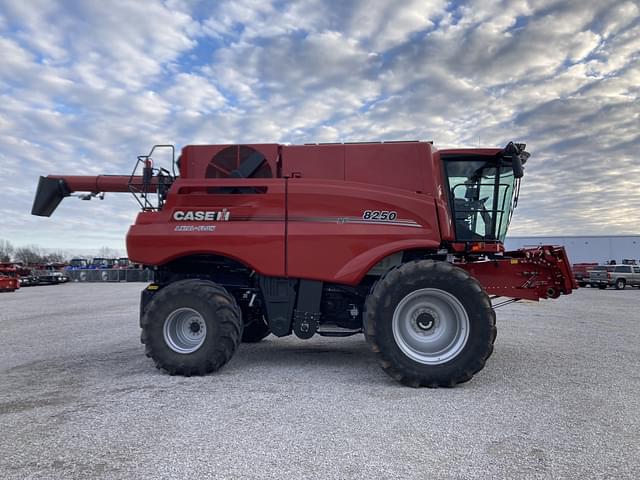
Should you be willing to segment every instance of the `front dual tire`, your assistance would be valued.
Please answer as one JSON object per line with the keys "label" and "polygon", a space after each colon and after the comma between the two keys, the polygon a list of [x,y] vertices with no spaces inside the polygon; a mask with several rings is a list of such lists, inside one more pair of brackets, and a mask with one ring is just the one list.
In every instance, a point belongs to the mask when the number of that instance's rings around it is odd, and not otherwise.
{"label": "front dual tire", "polygon": [[406,263],[388,272],[375,286],[366,302],[365,333],[368,342],[384,371],[400,383],[414,387],[450,387],[469,380],[482,369],[492,352],[496,334],[495,315],[488,296],[479,283],[465,271],[448,263],[427,260]]}

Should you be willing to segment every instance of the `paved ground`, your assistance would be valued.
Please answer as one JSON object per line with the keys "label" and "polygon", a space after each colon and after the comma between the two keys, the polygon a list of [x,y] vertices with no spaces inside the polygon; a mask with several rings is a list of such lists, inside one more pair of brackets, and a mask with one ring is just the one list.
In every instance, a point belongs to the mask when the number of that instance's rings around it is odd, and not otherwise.
{"label": "paved ground", "polygon": [[258,345],[242,345],[233,360],[218,374],[200,378],[171,377],[158,372],[144,355],[138,339],[137,306],[140,284],[74,284],[59,286],[25,288],[14,294],[0,294],[0,479],[121,478],[414,478],[418,479],[481,478],[640,478],[640,290],[604,291],[585,289],[561,300],[508,306],[498,311],[499,332],[496,349],[485,370],[468,383],[455,389],[415,390],[397,385],[376,366],[361,336],[344,339],[268,339]]}

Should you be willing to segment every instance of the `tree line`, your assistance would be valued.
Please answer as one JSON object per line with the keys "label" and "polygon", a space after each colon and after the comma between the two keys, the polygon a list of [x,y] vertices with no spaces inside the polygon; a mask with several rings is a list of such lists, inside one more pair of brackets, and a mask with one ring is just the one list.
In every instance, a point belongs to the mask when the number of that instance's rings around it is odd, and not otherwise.
{"label": "tree line", "polygon": [[[49,251],[37,245],[28,245],[16,247],[10,242],[6,240],[0,239],[0,262],[18,262],[26,264],[55,263],[61,263],[66,262],[74,258],[87,258],[87,255],[74,254],[70,251],[60,250]],[[94,256],[106,258],[118,258],[124,256],[119,250],[108,247],[100,247]]]}

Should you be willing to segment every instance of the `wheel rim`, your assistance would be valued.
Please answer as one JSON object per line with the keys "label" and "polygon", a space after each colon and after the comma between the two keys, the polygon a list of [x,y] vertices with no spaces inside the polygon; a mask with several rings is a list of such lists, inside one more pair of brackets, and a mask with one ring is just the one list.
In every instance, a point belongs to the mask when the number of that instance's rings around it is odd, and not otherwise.
{"label": "wheel rim", "polygon": [[178,353],[185,354],[193,353],[201,347],[206,337],[206,324],[201,314],[195,310],[187,307],[183,307],[175,310],[169,314],[165,320],[163,330],[164,339],[169,348]]}
{"label": "wheel rim", "polygon": [[457,298],[448,292],[439,289],[425,288],[413,292],[404,297],[395,308],[392,321],[393,335],[396,343],[403,353],[413,360],[421,364],[436,365],[445,363],[454,358],[462,351],[467,342],[469,334],[469,320],[466,310]]}

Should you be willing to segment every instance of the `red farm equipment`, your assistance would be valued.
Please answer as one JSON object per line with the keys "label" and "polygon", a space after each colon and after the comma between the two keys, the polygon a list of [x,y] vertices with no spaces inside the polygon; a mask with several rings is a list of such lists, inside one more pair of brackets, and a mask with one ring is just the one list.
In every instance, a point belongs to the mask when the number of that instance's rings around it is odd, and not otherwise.
{"label": "red farm equipment", "polygon": [[0,263],[0,292],[13,292],[20,288],[20,278],[18,274],[18,270],[14,264],[8,263]]}
{"label": "red farm equipment", "polygon": [[[577,288],[565,250],[551,246],[505,252],[503,243],[517,199],[524,164],[529,156],[522,144],[509,143],[506,148],[436,150],[430,142],[389,142],[379,143],[288,145],[186,145],[176,163],[173,146],[155,146],[148,155],[140,156],[131,176],[41,176],[32,214],[49,217],[63,198],[82,191],[81,199],[113,192],[132,192],[142,208],[126,237],[129,259],[155,269],[155,280],[142,292],[140,310],[141,340],[157,367],[176,375],[200,375],[215,371],[229,361],[241,341],[256,342],[271,334],[280,337],[294,333],[303,340],[316,335],[339,337],[362,333],[385,371],[401,383],[412,386],[451,386],[466,381],[483,368],[492,351],[496,333],[494,308],[513,301],[556,298]],[[154,166],[152,156],[161,147],[172,149],[172,171]]]}

